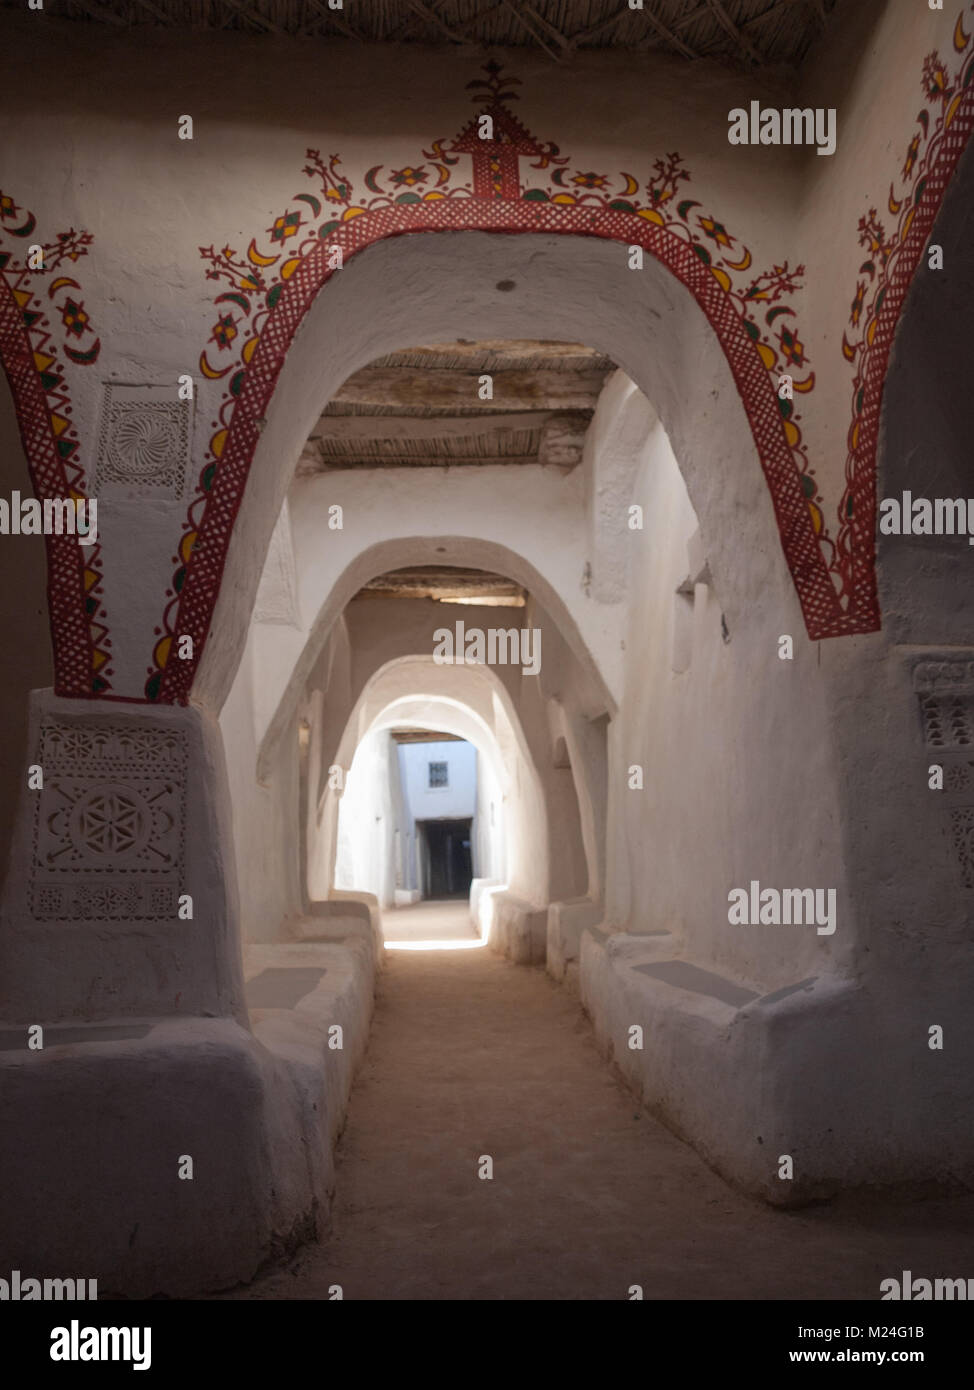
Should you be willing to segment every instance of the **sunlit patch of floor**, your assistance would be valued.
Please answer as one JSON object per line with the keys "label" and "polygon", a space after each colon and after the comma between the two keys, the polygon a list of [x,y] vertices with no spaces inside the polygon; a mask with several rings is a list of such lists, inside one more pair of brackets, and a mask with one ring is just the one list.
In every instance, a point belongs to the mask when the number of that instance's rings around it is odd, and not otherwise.
{"label": "sunlit patch of floor", "polygon": [[385,940],[386,949],[413,950],[451,950],[480,948],[486,945],[486,941],[474,937],[474,939],[458,939],[405,941]]}
{"label": "sunlit patch of floor", "polygon": [[407,907],[383,910],[382,919],[385,947],[391,950],[459,950],[480,948],[486,944],[480,937],[470,918],[469,906],[466,900],[451,899],[447,900],[425,900]]}

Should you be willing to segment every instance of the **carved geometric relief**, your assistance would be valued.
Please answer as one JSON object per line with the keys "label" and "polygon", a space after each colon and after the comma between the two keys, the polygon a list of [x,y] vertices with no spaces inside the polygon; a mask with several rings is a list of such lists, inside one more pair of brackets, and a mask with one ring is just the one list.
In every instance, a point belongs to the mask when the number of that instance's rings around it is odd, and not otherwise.
{"label": "carved geometric relief", "polygon": [[925,742],[931,747],[964,749],[974,746],[974,662],[924,662],[914,669],[914,688],[918,695]]}
{"label": "carved geometric relief", "polygon": [[922,661],[913,670],[913,685],[918,698],[922,729],[927,747],[936,750],[935,760],[943,769],[943,784],[937,798],[947,819],[945,829],[963,886],[974,889],[974,777],[974,660]]}
{"label": "carved geometric relief", "polygon": [[935,692],[942,693],[960,689],[969,690],[974,689],[974,660],[940,660],[936,661],[922,661],[915,666],[913,673],[914,689],[919,693]]}
{"label": "carved geometric relief", "polygon": [[974,745],[974,696],[967,694],[927,695],[921,699],[921,711],[926,742],[931,746],[941,748],[966,748]]}
{"label": "carved geometric relief", "polygon": [[966,887],[974,889],[974,807],[952,808],[950,812],[951,830],[955,854],[959,864],[963,881]]}
{"label": "carved geometric relief", "polygon": [[974,792],[974,761],[965,760],[944,764],[944,792],[948,794],[969,793]]}
{"label": "carved geometric relief", "polygon": [[162,387],[116,385],[106,384],[100,424],[100,434],[96,473],[96,489],[112,492],[116,487],[137,491],[140,496],[154,494],[181,497],[184,489],[190,449],[190,403],[177,398],[175,385]]}
{"label": "carved geometric relief", "polygon": [[177,731],[100,725],[92,727],[49,720],[42,725],[39,761],[45,778],[35,809],[31,911],[37,920],[165,920],[174,917],[183,879],[187,753],[185,734]]}

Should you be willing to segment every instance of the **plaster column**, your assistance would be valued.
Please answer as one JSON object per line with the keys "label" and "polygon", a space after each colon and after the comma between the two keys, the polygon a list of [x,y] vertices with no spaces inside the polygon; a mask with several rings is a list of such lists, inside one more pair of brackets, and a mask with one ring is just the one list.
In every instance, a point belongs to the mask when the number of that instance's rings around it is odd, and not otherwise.
{"label": "plaster column", "polygon": [[171,1015],[236,1018],[245,1024],[235,871],[222,737],[216,721],[199,708],[154,707],[60,699],[47,690],[31,692],[28,750],[0,922],[0,1018],[10,1022],[51,1023],[61,1020]]}

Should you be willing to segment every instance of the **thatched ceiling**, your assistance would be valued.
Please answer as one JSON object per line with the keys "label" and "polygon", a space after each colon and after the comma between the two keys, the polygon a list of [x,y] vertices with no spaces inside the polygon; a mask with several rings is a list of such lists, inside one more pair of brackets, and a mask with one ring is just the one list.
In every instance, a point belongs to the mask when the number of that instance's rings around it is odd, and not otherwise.
{"label": "thatched ceiling", "polygon": [[458,735],[442,732],[436,732],[419,729],[393,729],[389,731],[392,738],[397,744],[434,743],[457,741],[467,742]]}
{"label": "thatched ceiling", "polygon": [[[323,413],[310,436],[297,469],[301,476],[338,469],[440,465],[537,464],[569,470],[580,462],[586,432],[604,383],[615,367],[610,359],[580,344],[529,340],[456,341],[411,347],[379,358],[349,377]],[[485,374],[491,376],[493,396],[482,400],[480,384]]]}
{"label": "thatched ceiling", "polygon": [[[43,14],[122,27],[164,25],[188,30],[209,29],[314,39],[340,37],[369,42],[400,42],[472,44],[488,47],[536,47],[560,62],[579,49],[613,47],[656,49],[691,61],[706,57],[747,67],[769,64],[799,65],[813,39],[825,23],[837,0],[643,0],[643,10],[631,10],[626,0],[345,0],[341,9],[330,9],[327,0],[45,0]],[[24,0],[0,0],[0,9],[25,10]]]}
{"label": "thatched ceiling", "polygon": [[355,596],[360,599],[429,599],[443,603],[457,603],[514,607],[523,607],[526,600],[526,591],[514,581],[494,572],[450,566],[427,565],[402,568],[384,573],[371,581]]}

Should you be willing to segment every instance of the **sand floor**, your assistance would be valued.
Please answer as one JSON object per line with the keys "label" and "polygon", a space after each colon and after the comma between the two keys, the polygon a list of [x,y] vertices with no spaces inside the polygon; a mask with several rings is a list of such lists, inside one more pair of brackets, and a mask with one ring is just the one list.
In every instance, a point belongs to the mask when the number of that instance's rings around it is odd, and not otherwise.
{"label": "sand floor", "polygon": [[[598,1053],[590,1024],[575,997],[539,969],[512,965],[483,949],[393,949],[381,978],[368,1054],[355,1082],[338,1156],[332,1235],[230,1298],[328,1298],[329,1285],[341,1284],[345,1299],[626,1299],[636,1283],[646,1299],[877,1299],[881,1279],[909,1270],[928,1277],[974,1277],[974,1196],[895,1203],[857,1197],[790,1212],[771,1209],[733,1190],[687,1146],[644,1111]],[[473,939],[465,903],[422,904],[387,915],[387,933],[401,940]],[[493,1159],[492,1180],[477,1177],[482,1155]]]}

